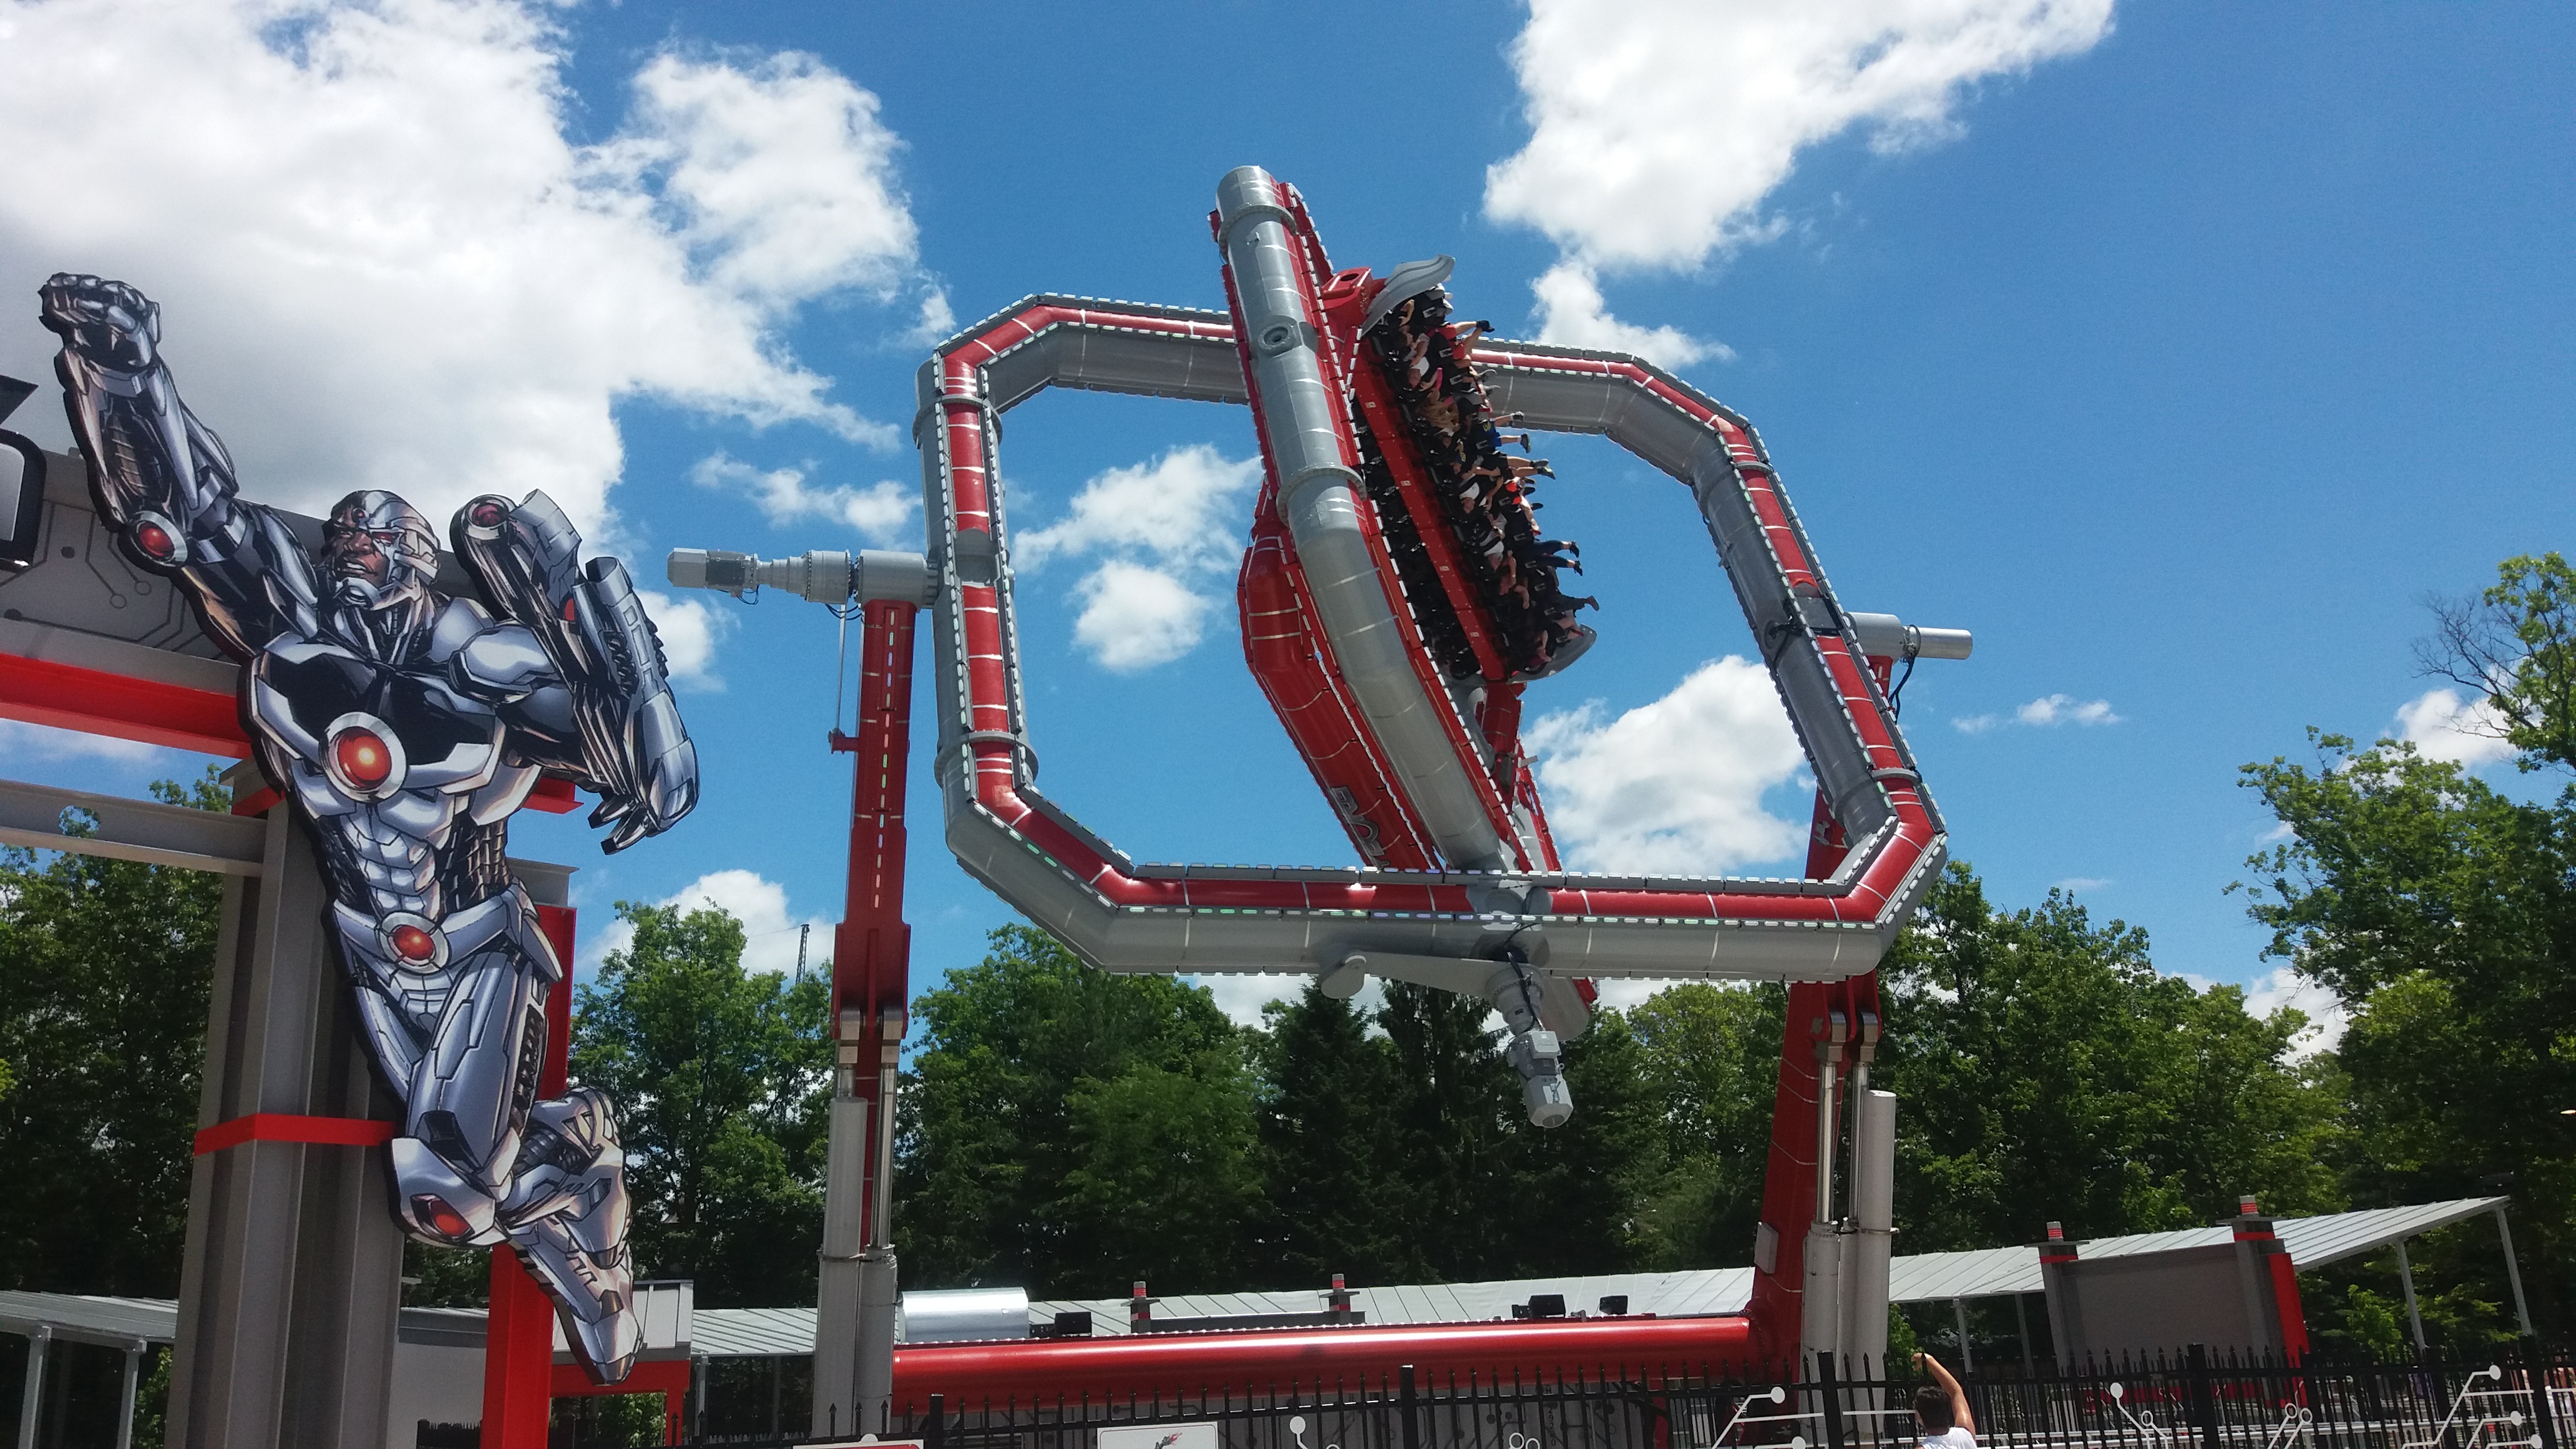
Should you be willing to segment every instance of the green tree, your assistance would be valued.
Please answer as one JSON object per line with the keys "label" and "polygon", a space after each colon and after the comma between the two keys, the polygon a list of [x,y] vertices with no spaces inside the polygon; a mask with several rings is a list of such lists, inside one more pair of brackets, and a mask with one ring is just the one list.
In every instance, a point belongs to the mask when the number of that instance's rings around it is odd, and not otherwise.
{"label": "green tree", "polygon": [[[13,1189],[0,1197],[0,1284],[32,1290],[165,1297],[177,1295],[210,979],[223,886],[216,875],[68,853],[42,861],[31,851],[0,847],[0,1054],[13,1081],[0,1103],[0,1162],[8,1163]],[[191,785],[156,781],[151,792],[166,803],[223,811],[231,802],[211,771]],[[75,816],[71,834],[91,828]]]}
{"label": "green tree", "polygon": [[[1498,1167],[1509,1187],[1496,1204],[1515,1207],[1510,1276],[1592,1275],[1628,1271],[1643,1264],[1651,1244],[1644,1205],[1665,1161],[1654,1096],[1648,1084],[1647,1049],[1620,1011],[1597,1010],[1590,1029],[1564,1046],[1564,1070],[1577,1110],[1563,1127],[1542,1131],[1521,1120],[1507,1120]],[[1505,1109],[1508,1118],[1519,1118],[1520,1092],[1514,1079]]]}
{"label": "green tree", "polygon": [[[911,1281],[925,1286],[1016,1285],[1038,1296],[1099,1296],[1123,1292],[1135,1276],[1176,1291],[1237,1286],[1244,1280],[1242,1218],[1258,1216],[1243,1192],[1255,1142],[1244,1042],[1207,991],[1168,977],[1094,972],[1037,928],[1010,925],[993,932],[984,961],[954,972],[912,1005],[922,1036],[906,1080],[899,1153],[897,1235]],[[1220,1235],[1225,1242],[1187,1245],[1134,1216],[1146,1202]],[[1152,1136],[1157,1124],[1209,1134],[1198,1142]]]}
{"label": "green tree", "polygon": [[1088,1243],[1095,1263],[1089,1291],[1105,1296],[1141,1275],[1174,1291],[1215,1291],[1242,1286],[1264,1205],[1256,1144],[1253,1091],[1240,1040],[1225,1040],[1167,1066],[1138,1058],[1112,1077],[1080,1079],[1067,1100],[1075,1158],[1052,1212],[1068,1243]]}
{"label": "green tree", "polygon": [[1327,996],[1309,985],[1296,1001],[1271,1004],[1257,1049],[1260,1062],[1258,1119],[1273,1243],[1266,1265],[1279,1285],[1320,1284],[1340,1270],[1355,1284],[1400,1282],[1412,1262],[1405,1221],[1397,1205],[1401,1167],[1388,1106],[1396,1094],[1396,1068],[1388,1040],[1370,1035],[1371,1017],[1351,1002]]}
{"label": "green tree", "polygon": [[1387,1105],[1401,1179],[1394,1195],[1411,1241],[1405,1276],[1410,1281],[1455,1281],[1507,1277],[1515,1260],[1511,1181],[1504,1167],[1504,1148],[1520,1110],[1520,1080],[1498,1051],[1498,1032],[1487,1023],[1492,1009],[1482,1000],[1402,982],[1387,982],[1377,1019],[1391,1044],[1396,1084]]}
{"label": "green tree", "polygon": [[681,909],[621,902],[616,909],[634,932],[628,946],[608,956],[595,983],[579,990],[571,1060],[572,1079],[601,1087],[618,1103],[634,1213],[631,1242],[642,1275],[693,1278],[699,1302],[712,1306],[773,1306],[811,1296],[819,1235],[831,1065],[826,979],[743,971],[743,926],[720,908]]}
{"label": "green tree", "polygon": [[2418,646],[2418,659],[2426,674],[2445,678],[2484,698],[2498,724],[2497,735],[2515,746],[2520,769],[2533,771],[2553,766],[2576,768],[2576,572],[2558,552],[2511,558],[2499,565],[2499,581],[2474,599],[2432,601],[2437,632]]}
{"label": "green tree", "polygon": [[[2564,1326],[2576,1245],[2576,1140],[2561,1109],[2576,1105],[2576,791],[2545,804],[2512,800],[2452,763],[2427,759],[2401,741],[2360,749],[2347,737],[2313,733],[2314,767],[2279,760],[2246,767],[2244,780],[2291,832],[2286,842],[2251,858],[2250,914],[2273,932],[2266,954],[2332,989],[2351,1015],[2337,1058],[2348,1080],[2356,1131],[2348,1181],[2355,1199],[2370,1206],[2478,1195],[2509,1185],[2534,1316],[2545,1329]],[[2435,1316],[2472,1338],[2512,1323],[2477,1306],[2508,1298],[2491,1238],[2456,1262],[2429,1258],[2430,1277],[2466,1291],[2458,1305]],[[2524,762],[2556,760],[2546,739],[2525,747]],[[2541,694],[2542,655],[2533,655],[2523,686]]]}
{"label": "green tree", "polygon": [[2032,910],[1996,911],[1969,867],[1954,862],[1882,967],[1888,1019],[1881,1080],[1900,1097],[1897,1212],[1910,1252],[2033,1241],[2053,1218],[2077,1238],[2200,1225],[2232,1213],[2239,1193],[2254,1192],[2275,1212],[2300,1213],[2342,1206],[2329,1159],[2338,1142],[2337,1103],[2324,1069],[2290,1054],[2306,1018],[2286,1007],[2261,1020],[2246,1014],[2241,988],[2222,984],[2203,991],[2152,966],[2145,933],[2118,921],[2096,928],[2084,907],[2059,891]]}
{"label": "green tree", "polygon": [[1659,1134],[1662,1171],[1645,1191],[1645,1250],[1649,1266],[1673,1270],[1747,1262],[1760,1213],[1786,996],[1778,984],[1743,987],[1690,983],[1666,988],[1626,1013],[1627,1025],[1641,1046],[1642,1114]]}

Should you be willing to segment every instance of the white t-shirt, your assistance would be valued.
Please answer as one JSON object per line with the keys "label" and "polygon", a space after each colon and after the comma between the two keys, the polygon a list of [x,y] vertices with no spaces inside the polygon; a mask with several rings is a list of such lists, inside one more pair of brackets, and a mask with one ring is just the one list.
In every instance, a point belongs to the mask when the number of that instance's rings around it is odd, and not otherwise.
{"label": "white t-shirt", "polygon": [[1969,1430],[1956,1425],[1936,1435],[1926,1435],[1919,1437],[1923,1449],[1977,1449],[1975,1438]]}

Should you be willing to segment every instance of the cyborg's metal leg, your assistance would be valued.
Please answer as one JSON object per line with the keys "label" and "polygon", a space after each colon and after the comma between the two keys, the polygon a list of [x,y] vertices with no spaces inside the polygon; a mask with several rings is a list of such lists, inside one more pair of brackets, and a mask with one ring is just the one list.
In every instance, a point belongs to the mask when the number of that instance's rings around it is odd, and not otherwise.
{"label": "cyborg's metal leg", "polygon": [[413,1234],[430,1242],[493,1245],[503,1240],[497,1209],[508,1188],[546,1048],[544,1005],[553,978],[551,955],[537,957],[506,933],[470,954],[457,968],[454,985],[405,1086],[405,1132],[390,1144],[400,1218]]}
{"label": "cyborg's metal leg", "polygon": [[629,1210],[622,1152],[611,1105],[604,1093],[578,1086],[562,1098],[538,1103],[530,1115],[510,1189],[498,1215],[510,1245],[558,1308],[569,1340],[596,1382],[613,1383],[624,1379],[640,1347],[640,1326],[634,1307],[632,1264],[626,1241]]}
{"label": "cyborg's metal leg", "polygon": [[1484,993],[1504,1018],[1513,1034],[1505,1055],[1524,1080],[1524,1101],[1531,1122],[1544,1129],[1563,1125],[1573,1114],[1573,1098],[1562,1072],[1560,1039],[1540,1018],[1541,983],[1525,960],[1505,959],[1485,983]]}

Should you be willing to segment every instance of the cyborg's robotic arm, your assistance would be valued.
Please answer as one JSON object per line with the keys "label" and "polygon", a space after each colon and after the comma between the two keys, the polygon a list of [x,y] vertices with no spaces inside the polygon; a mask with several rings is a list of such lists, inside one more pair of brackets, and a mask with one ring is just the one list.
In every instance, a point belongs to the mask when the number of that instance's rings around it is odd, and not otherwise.
{"label": "cyborg's robotic arm", "polygon": [[127,284],[83,275],[57,274],[40,288],[41,323],[64,340],[55,364],[73,429],[90,467],[94,491],[130,556],[153,572],[178,575],[194,588],[208,631],[230,652],[245,656],[274,636],[292,612],[309,627],[316,601],[302,544],[268,511],[239,503],[231,461],[221,441],[187,410],[158,351],[159,307]]}
{"label": "cyborg's robotic arm", "polygon": [[555,679],[517,710],[520,733],[551,747],[544,762],[569,770],[602,797],[590,823],[611,828],[603,848],[612,853],[669,828],[693,808],[697,791],[696,757],[672,695],[660,641],[621,562],[611,557],[580,561],[580,537],[558,507],[541,491],[517,504],[496,495],[471,500],[457,515],[450,531],[455,550],[496,614],[532,635],[553,667]]}

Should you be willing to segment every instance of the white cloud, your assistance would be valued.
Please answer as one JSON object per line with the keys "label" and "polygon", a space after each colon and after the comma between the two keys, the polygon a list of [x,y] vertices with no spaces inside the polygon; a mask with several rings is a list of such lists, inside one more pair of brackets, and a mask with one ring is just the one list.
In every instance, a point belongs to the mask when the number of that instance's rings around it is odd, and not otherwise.
{"label": "white cloud", "polygon": [[918,490],[892,480],[880,480],[864,489],[848,485],[809,487],[806,469],[785,467],[764,471],[720,452],[702,459],[690,469],[691,481],[701,487],[738,494],[750,500],[774,527],[812,520],[842,523],[877,545],[912,540],[917,533]]}
{"label": "white cloud", "polygon": [[1019,533],[1012,547],[1016,565],[1035,571],[1062,557],[1098,560],[1072,590],[1082,606],[1074,638],[1106,669],[1130,673],[1174,660],[1196,647],[1218,599],[1212,589],[1233,566],[1242,545],[1232,528],[1240,495],[1261,475],[1258,459],[1229,460],[1208,444],[1176,448],[1149,463],[1107,470],[1086,482],[1060,521]]}
{"label": "white cloud", "polygon": [[949,298],[944,287],[932,286],[923,296],[916,325],[903,337],[904,341],[917,346],[929,346],[942,341],[956,331],[957,324]]}
{"label": "white cloud", "polygon": [[2076,876],[2062,879],[2052,883],[2052,889],[2072,894],[2084,894],[2106,889],[2115,883],[2109,879]]}
{"label": "white cloud", "polygon": [[1525,732],[1547,800],[1551,826],[1573,869],[1621,873],[1705,876],[1794,855],[1805,840],[1805,825],[1769,815],[1760,804],[1765,792],[1790,780],[1805,761],[1772,682],[1760,665],[1730,655],[1701,665],[1663,698],[1606,720],[1600,701],[1540,718]]}
{"label": "white cloud", "polygon": [[[545,488],[594,539],[615,533],[609,493],[623,466],[614,406],[638,396],[759,425],[802,421],[847,439],[892,446],[897,432],[829,399],[829,382],[787,354],[777,337],[799,303],[842,288],[890,298],[918,275],[915,235],[874,98],[807,56],[703,62],[664,54],[641,66],[624,128],[597,147],[568,137],[567,45],[546,7],[529,0],[386,0],[364,6],[257,0],[179,5],[140,0],[0,3],[0,133],[10,136],[9,186],[0,189],[0,298],[25,302],[55,269],[121,276],[162,302],[168,353],[193,406],[225,437],[253,496],[313,512],[358,487],[398,489],[437,518],[478,490]],[[0,371],[44,377],[51,337],[16,326],[0,342]]]}
{"label": "white cloud", "polygon": [[681,219],[678,228],[711,283],[738,295],[789,303],[843,287],[859,287],[889,297],[908,279],[918,243],[915,226],[894,181],[894,155],[901,143],[878,120],[879,100],[808,54],[775,54],[748,71],[724,63],[698,64],[664,53],[635,77],[636,106],[629,133],[601,149],[601,164],[640,190],[647,178],[660,178],[659,197]]}
{"label": "white cloud", "polygon": [[1670,987],[1674,982],[1667,980],[1617,978],[1597,980],[1594,984],[1597,991],[1596,1010],[1629,1010],[1642,1005],[1656,994]]}
{"label": "white cloud", "polygon": [[[678,907],[684,912],[713,905],[730,913],[743,924],[746,935],[743,965],[750,972],[787,972],[796,967],[800,926],[811,926],[808,966],[818,965],[831,954],[832,925],[820,916],[798,916],[792,912],[783,886],[747,869],[727,869],[707,873],[654,905]],[[616,920],[592,935],[579,957],[583,970],[594,970],[609,955],[629,948],[634,930],[628,922]]]}
{"label": "white cloud", "polygon": [[1953,726],[1964,733],[1983,733],[2005,723],[2034,727],[2050,727],[2067,724],[2098,726],[2117,724],[2124,721],[2104,699],[2084,701],[2063,693],[2052,693],[2019,706],[2007,716],[1990,713],[1952,719]]}
{"label": "white cloud", "polygon": [[659,635],[669,673],[675,683],[710,692],[722,691],[724,683],[715,671],[721,640],[730,633],[736,620],[715,608],[710,600],[702,597],[681,598],[657,591],[640,589],[636,591]]}
{"label": "white cloud", "polygon": [[1299,974],[1267,973],[1210,974],[1193,977],[1194,983],[1209,990],[1218,1008],[1239,1026],[1258,1027],[1263,1024],[1263,1008],[1273,1002],[1293,1002],[1301,996],[1311,977]]}
{"label": "white cloud", "polygon": [[1486,204],[1490,216],[1536,226],[1572,257],[1601,266],[1688,268],[1719,250],[1767,235],[1759,204],[1791,174],[1799,150],[1862,124],[1874,127],[1873,145],[1890,152],[1957,134],[1952,109],[1969,83],[2088,49],[2109,31],[2111,0],[1743,0],[1719,6],[1684,0],[1538,0],[1511,53],[1533,134],[1524,149],[1488,170]]}
{"label": "white cloud", "polygon": [[1668,0],[1532,0],[1530,20],[1510,49],[1532,135],[1521,151],[1488,168],[1484,206],[1490,219],[1532,225],[1556,242],[1564,260],[1537,284],[1549,339],[1576,342],[1582,328],[1663,346],[1666,365],[1679,365],[1681,333],[1622,324],[1603,311],[1593,276],[1598,270],[1685,269],[1785,231],[1784,222],[1762,215],[1762,203],[1791,173],[1802,149],[1865,126],[1876,150],[1893,152],[1949,138],[1961,130],[1952,111],[1972,83],[2089,49],[2109,31],[2112,0]]}
{"label": "white cloud", "polygon": [[2276,968],[2247,989],[2246,1008],[2249,1014],[2263,1019],[2282,1006],[2294,1007],[2307,1016],[2310,1024],[2292,1043],[2292,1056],[2301,1057],[2336,1048],[2348,1028],[2349,1015],[2331,989],[2299,976],[2287,966]]}
{"label": "white cloud", "polygon": [[1203,636],[1206,619],[1218,601],[1195,592],[1174,573],[1115,558],[1096,567],[1074,590],[1083,605],[1074,627],[1075,638],[1104,668],[1121,673],[1135,672],[1180,658],[1195,648]]}
{"label": "white cloud", "polygon": [[2488,698],[2467,704],[2452,688],[2435,688],[2400,707],[2397,713],[2398,738],[2414,743],[2421,755],[2474,768],[2511,759],[2517,751],[2504,737],[2505,723]]}
{"label": "white cloud", "polygon": [[1625,323],[1609,314],[1593,270],[1580,262],[1563,260],[1531,284],[1541,325],[1539,340],[1552,344],[1639,355],[1667,369],[1677,369],[1708,358],[1732,362],[1735,350],[1722,343],[1694,338],[1670,326],[1650,328]]}
{"label": "white cloud", "polygon": [[2089,726],[2116,724],[2122,721],[2105,700],[2079,701],[2064,693],[2055,693],[2029,702],[2015,710],[2015,722],[2025,725],[2043,727],[2067,723]]}

